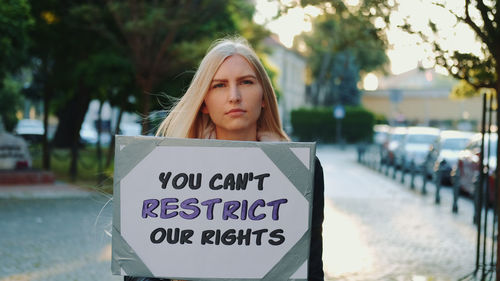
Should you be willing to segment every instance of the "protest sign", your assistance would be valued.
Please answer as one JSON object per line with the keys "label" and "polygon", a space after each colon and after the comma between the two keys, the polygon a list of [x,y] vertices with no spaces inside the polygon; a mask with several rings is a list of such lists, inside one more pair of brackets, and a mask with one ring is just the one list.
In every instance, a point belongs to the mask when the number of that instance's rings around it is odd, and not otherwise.
{"label": "protest sign", "polygon": [[194,280],[306,280],[310,237],[315,147],[314,143],[272,142],[244,142],[209,140],[118,136],[116,139],[112,252],[112,274],[145,277],[159,277]]}

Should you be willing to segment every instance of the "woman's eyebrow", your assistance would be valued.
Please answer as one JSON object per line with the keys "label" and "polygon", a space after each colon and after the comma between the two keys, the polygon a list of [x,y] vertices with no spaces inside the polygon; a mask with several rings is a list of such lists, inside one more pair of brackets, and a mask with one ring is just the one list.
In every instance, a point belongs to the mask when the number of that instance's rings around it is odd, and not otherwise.
{"label": "woman's eyebrow", "polygon": [[225,79],[214,79],[213,78],[212,83],[215,82],[226,82],[229,80]]}
{"label": "woman's eyebrow", "polygon": [[245,75],[237,78],[237,80],[240,80],[250,78],[257,79],[255,75],[249,74],[247,75]]}
{"label": "woman's eyebrow", "polygon": [[[241,80],[249,78],[257,79],[257,77],[256,76],[252,74],[247,74],[249,75],[244,75],[239,77],[238,76],[236,80]],[[229,79],[221,78],[215,78],[212,80],[212,84],[214,82],[227,82],[228,80]]]}

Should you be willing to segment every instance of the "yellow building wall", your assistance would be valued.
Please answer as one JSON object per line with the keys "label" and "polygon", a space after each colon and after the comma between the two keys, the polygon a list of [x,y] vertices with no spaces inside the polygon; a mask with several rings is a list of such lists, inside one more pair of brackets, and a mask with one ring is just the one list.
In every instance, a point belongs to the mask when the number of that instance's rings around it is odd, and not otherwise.
{"label": "yellow building wall", "polygon": [[431,120],[460,120],[467,119],[480,122],[482,109],[482,97],[476,97],[460,100],[456,100],[448,98],[432,98],[410,97],[406,97],[398,104],[392,104],[387,97],[362,95],[362,105],[367,109],[378,114],[384,115],[388,120],[396,117],[398,112],[404,116],[406,120],[417,120],[420,122],[425,122]]}

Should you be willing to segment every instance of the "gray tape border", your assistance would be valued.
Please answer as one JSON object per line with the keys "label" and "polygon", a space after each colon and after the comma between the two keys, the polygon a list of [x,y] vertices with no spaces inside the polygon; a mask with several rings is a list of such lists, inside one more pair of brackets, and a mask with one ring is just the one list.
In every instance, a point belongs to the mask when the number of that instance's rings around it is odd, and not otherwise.
{"label": "gray tape border", "polygon": [[[308,279],[289,279],[308,258],[309,251],[306,255],[298,255],[309,248],[313,195],[313,190],[316,144],[312,142],[256,142],[195,139],[184,139],[141,136],[116,136],[115,149],[115,163],[113,193],[113,245],[111,269],[113,274],[122,275],[122,268],[125,272],[129,270],[141,273],[141,277],[152,277],[152,273],[140,259],[122,237],[120,231],[120,180],[124,177],[141,161],[158,146],[180,146],[227,147],[256,147],[261,149],[276,166],[293,184],[309,203],[309,225],[308,229],[299,240],[265,276],[264,279],[188,278],[195,281],[217,280],[221,281],[278,280],[291,280],[304,281]],[[309,168],[307,168],[289,148],[309,148]],[[139,263],[132,263],[115,256],[115,247],[120,251],[137,259]],[[120,243],[124,243],[124,248],[120,248]]]}

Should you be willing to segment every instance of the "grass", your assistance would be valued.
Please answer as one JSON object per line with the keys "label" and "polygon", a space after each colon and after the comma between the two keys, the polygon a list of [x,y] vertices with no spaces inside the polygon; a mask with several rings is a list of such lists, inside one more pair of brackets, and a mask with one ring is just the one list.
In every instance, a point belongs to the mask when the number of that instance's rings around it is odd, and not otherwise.
{"label": "grass", "polygon": [[[101,161],[103,169],[102,173],[99,173],[98,166],[97,149],[93,146],[80,147],[76,180],[72,180],[69,172],[71,160],[71,153],[70,149],[53,149],[51,152],[51,170],[54,174],[57,180],[71,183],[86,189],[90,189],[106,193],[111,194],[113,189],[113,160],[111,163],[109,168],[105,170],[104,166],[108,151],[107,147],[102,148],[102,159]],[[41,145],[32,145],[30,148],[31,155],[33,159],[33,168],[42,169],[42,150]]]}

